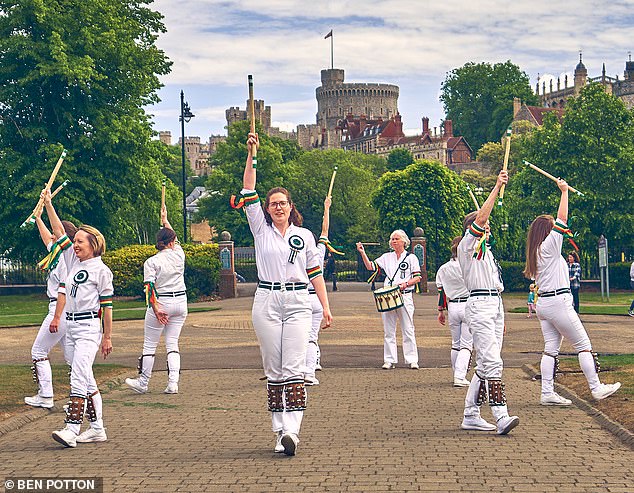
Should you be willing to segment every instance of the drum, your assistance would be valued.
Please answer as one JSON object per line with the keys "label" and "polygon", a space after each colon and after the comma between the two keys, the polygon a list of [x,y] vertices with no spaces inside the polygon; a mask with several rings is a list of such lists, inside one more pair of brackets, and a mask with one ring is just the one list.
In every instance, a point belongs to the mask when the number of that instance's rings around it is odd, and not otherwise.
{"label": "drum", "polygon": [[385,312],[394,310],[403,306],[404,302],[403,296],[398,286],[387,286],[382,288],[378,289],[373,292],[377,309],[380,312]]}

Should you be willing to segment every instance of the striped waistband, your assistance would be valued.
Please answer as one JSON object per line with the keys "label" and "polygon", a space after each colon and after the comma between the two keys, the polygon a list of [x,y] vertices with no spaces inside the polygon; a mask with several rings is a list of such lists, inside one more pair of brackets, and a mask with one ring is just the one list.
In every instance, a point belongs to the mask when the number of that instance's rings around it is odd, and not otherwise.
{"label": "striped waistband", "polygon": [[49,302],[57,302],[57,298],[49,298]]}
{"label": "striped waistband", "polygon": [[66,320],[75,321],[91,319],[100,317],[98,311],[87,311],[85,312],[66,312]]}
{"label": "striped waistband", "polygon": [[184,296],[186,295],[186,291],[184,290],[182,291],[173,292],[157,293],[158,298],[159,297],[175,297]]}
{"label": "striped waistband", "polygon": [[308,289],[309,294],[316,294],[316,292],[314,288],[313,286],[312,288],[312,284]]}
{"label": "striped waistband", "polygon": [[495,296],[499,298],[500,294],[497,290],[489,289],[478,289],[470,291],[470,295],[471,297],[480,296]]}
{"label": "striped waistband", "polygon": [[450,299],[449,302],[454,303],[458,303],[467,302],[469,297],[468,296],[466,297],[462,297],[454,299]]}
{"label": "striped waistband", "polygon": [[307,283],[292,282],[284,283],[279,282],[259,281],[257,287],[269,290],[279,290],[284,291],[289,290],[291,291],[307,289]]}
{"label": "striped waistband", "polygon": [[537,293],[539,297],[551,297],[562,294],[571,293],[571,290],[568,288],[561,288],[553,291],[549,291],[541,293]]}

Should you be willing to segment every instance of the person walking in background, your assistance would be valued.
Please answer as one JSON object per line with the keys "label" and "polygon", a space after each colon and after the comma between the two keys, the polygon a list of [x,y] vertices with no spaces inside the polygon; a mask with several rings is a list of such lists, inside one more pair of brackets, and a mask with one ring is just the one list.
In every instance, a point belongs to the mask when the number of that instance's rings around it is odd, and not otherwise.
{"label": "person walking in background", "polygon": [[[631,266],[630,264],[630,286],[633,290],[634,288],[634,263],[633,261]],[[627,313],[631,316],[629,317],[634,317],[634,300],[633,298],[631,305],[630,303],[630,308],[628,312]]]}
{"label": "person walking in background", "polygon": [[366,269],[373,271],[373,279],[382,270],[386,274],[384,287],[398,286],[403,296],[403,306],[390,311],[381,312],[384,328],[384,361],[382,368],[387,370],[395,368],[398,361],[396,330],[397,321],[400,322],[403,339],[403,355],[406,362],[413,369],[418,370],[418,352],[415,335],[414,318],[414,303],[412,294],[416,285],[421,279],[421,271],[418,258],[406,251],[410,244],[409,236],[402,230],[394,230],[390,236],[389,243],[393,251],[384,254],[374,261],[370,261],[361,242],[357,242],[356,247],[361,256]]}
{"label": "person walking in background", "polygon": [[531,318],[533,313],[535,310],[537,291],[536,285],[533,282],[529,287],[529,292],[527,300],[528,312],[527,318]]}
{"label": "person walking in background", "polygon": [[562,340],[566,338],[577,352],[580,366],[586,378],[594,399],[599,400],[609,397],[620,388],[621,383],[605,384],[600,381],[598,373],[599,366],[597,355],[593,352],[591,342],[585,329],[573,307],[567,265],[561,253],[564,238],[571,238],[572,234],[567,226],[568,210],[568,184],[559,178],[557,185],[562,192],[556,220],[551,215],[540,215],[531,223],[527,237],[526,250],[526,265],[523,274],[528,278],[534,278],[539,288],[538,315],[544,339],[544,349],[540,364],[541,374],[541,391],[540,404],[547,406],[569,406],[572,402],[556,393],[554,389],[554,380],[558,365],[558,357]]}
{"label": "person walking in background", "polygon": [[568,255],[569,273],[570,285],[570,289],[572,296],[573,301],[573,305],[575,312],[579,313],[579,294],[581,275],[581,267],[579,261],[579,257],[576,251],[571,251]]}
{"label": "person walking in background", "polygon": [[147,392],[150,378],[152,374],[156,350],[160,337],[164,332],[167,357],[168,381],[164,394],[177,394],[181,362],[179,348],[179,337],[188,313],[186,289],[184,278],[185,262],[185,254],[168,219],[165,205],[160,212],[163,227],[158,231],[156,239],[157,254],[147,259],[144,264],[144,283],[147,307],[144,326],[144,343],[138,366],[139,375],[136,379],[126,378],[125,383],[134,391],[141,394]]}

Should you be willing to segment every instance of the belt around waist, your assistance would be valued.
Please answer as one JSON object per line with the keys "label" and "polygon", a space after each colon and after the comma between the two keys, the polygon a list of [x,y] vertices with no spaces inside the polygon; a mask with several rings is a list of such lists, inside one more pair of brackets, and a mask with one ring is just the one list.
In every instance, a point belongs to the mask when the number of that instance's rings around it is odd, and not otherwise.
{"label": "belt around waist", "polygon": [[470,291],[470,296],[474,297],[477,296],[495,296],[499,298],[500,294],[497,290],[489,289],[478,289]]}
{"label": "belt around waist", "polygon": [[466,297],[461,297],[453,299],[450,299],[449,302],[454,303],[458,303],[467,302],[469,297],[468,296]]}
{"label": "belt around waist", "polygon": [[49,302],[57,302],[57,298],[49,298]]}
{"label": "belt around waist", "polygon": [[88,311],[84,312],[66,312],[66,320],[75,321],[90,319],[98,318],[100,314],[96,311]]}
{"label": "belt around waist", "polygon": [[316,292],[314,288],[313,287],[309,287],[308,290],[309,294],[316,294]]}
{"label": "belt around waist", "polygon": [[184,296],[186,295],[186,291],[184,290],[182,291],[173,292],[157,293],[158,298],[159,297],[175,297]]}
{"label": "belt around waist", "polygon": [[571,290],[568,288],[561,288],[553,291],[549,291],[541,293],[537,293],[539,297],[551,297],[562,294],[571,293]]}
{"label": "belt around waist", "polygon": [[257,287],[269,290],[282,290],[280,291],[292,290],[290,291],[307,289],[307,283],[292,282],[284,283],[279,282],[259,281]]}

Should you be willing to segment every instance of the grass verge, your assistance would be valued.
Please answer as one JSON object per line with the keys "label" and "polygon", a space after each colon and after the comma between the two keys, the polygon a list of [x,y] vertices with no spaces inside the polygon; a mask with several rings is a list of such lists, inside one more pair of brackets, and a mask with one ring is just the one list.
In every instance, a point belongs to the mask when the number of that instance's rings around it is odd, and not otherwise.
{"label": "grass verge", "polygon": [[569,388],[581,397],[615,421],[634,433],[634,354],[622,354],[624,355],[600,356],[601,370],[599,375],[602,383],[613,383],[620,380],[622,386],[618,392],[606,399],[596,402],[592,397],[585,378],[579,366],[577,358],[560,358],[560,370],[564,373],[557,377],[557,382]]}
{"label": "grass verge", "polygon": [[[35,395],[37,391],[37,386],[33,380],[30,365],[0,365],[0,422],[22,412],[34,409],[24,403],[24,397]],[[107,364],[95,364],[93,368],[94,374],[101,391],[105,394],[109,389],[103,387],[104,383],[124,373],[129,373],[130,368],[121,365]],[[68,367],[64,365],[53,365],[53,386],[56,400],[68,395],[70,390],[68,372]]]}

